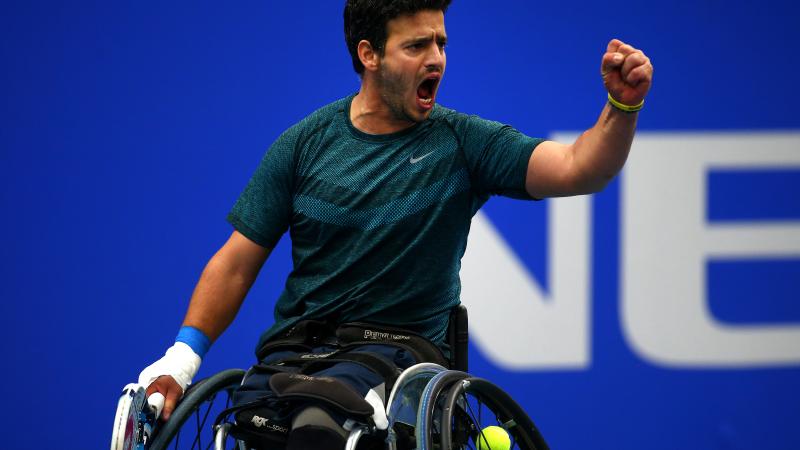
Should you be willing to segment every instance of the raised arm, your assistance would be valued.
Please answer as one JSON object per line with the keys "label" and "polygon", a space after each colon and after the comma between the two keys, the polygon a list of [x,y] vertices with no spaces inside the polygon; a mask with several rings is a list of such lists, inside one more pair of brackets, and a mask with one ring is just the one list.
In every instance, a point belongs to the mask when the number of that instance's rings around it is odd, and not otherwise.
{"label": "raised arm", "polygon": [[599,118],[593,127],[586,131],[571,145],[548,141],[540,143],[532,154],[528,164],[526,183],[526,189],[531,196],[539,198],[575,195],[599,192],[622,169],[630,149],[638,117],[638,112],[652,83],[653,67],[648,57],[641,51],[614,38],[609,44],[600,64],[604,84],[611,98],[602,111]]}

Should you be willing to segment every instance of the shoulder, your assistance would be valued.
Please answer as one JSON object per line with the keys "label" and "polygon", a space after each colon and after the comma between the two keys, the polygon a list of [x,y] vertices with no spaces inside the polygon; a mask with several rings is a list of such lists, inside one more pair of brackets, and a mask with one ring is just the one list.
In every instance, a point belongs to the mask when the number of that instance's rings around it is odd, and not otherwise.
{"label": "shoulder", "polygon": [[453,126],[460,126],[481,125],[486,126],[501,127],[506,125],[496,121],[486,119],[474,114],[466,114],[437,104],[435,110],[431,113],[430,120],[437,122],[441,122],[449,124]]}
{"label": "shoulder", "polygon": [[308,133],[313,132],[319,128],[329,126],[338,117],[345,114],[350,100],[352,96],[348,96],[323,106],[308,115],[288,129],[287,131],[303,132]]}
{"label": "shoulder", "polygon": [[289,145],[296,148],[303,147],[316,136],[317,136],[335,124],[337,120],[346,112],[349,101],[352,96],[348,96],[323,106],[308,115],[284,131],[275,142],[285,146]]}
{"label": "shoulder", "polygon": [[481,134],[493,134],[508,126],[496,121],[488,120],[473,114],[466,114],[437,104],[429,119],[431,120],[434,125],[444,125],[449,127],[459,136],[463,137],[468,135]]}
{"label": "shoulder", "polygon": [[442,123],[451,125],[460,121],[466,120],[469,116],[452,109],[448,108],[437,103],[428,119],[435,123]]}

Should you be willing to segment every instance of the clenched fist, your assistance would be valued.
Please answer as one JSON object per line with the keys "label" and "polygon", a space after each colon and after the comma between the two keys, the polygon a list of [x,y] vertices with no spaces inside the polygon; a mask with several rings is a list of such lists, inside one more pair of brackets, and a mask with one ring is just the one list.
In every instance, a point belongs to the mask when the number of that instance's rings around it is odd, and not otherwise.
{"label": "clenched fist", "polygon": [[606,89],[613,99],[623,104],[632,106],[641,103],[651,87],[653,74],[653,67],[649,58],[641,51],[617,39],[612,39],[609,43],[606,52],[603,56],[601,64],[601,72]]}

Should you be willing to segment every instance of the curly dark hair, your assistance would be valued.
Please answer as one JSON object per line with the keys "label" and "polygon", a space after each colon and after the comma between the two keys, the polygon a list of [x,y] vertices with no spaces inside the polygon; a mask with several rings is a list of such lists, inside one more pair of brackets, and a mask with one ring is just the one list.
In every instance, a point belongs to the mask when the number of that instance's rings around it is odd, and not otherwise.
{"label": "curly dark hair", "polygon": [[361,40],[367,40],[378,53],[383,57],[387,36],[387,23],[398,16],[415,13],[422,10],[440,10],[445,13],[452,0],[346,0],[344,11],[344,28],[345,40],[351,57],[354,70],[359,74],[363,74],[364,67],[360,60],[357,52],[358,44]]}

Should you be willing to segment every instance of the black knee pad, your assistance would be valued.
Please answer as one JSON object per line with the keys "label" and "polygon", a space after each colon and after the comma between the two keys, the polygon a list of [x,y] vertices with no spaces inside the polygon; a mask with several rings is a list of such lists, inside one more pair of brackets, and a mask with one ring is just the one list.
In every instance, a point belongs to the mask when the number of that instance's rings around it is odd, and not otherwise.
{"label": "black knee pad", "polygon": [[343,450],[347,440],[337,432],[328,428],[310,425],[306,425],[294,429],[289,433],[286,450]]}

